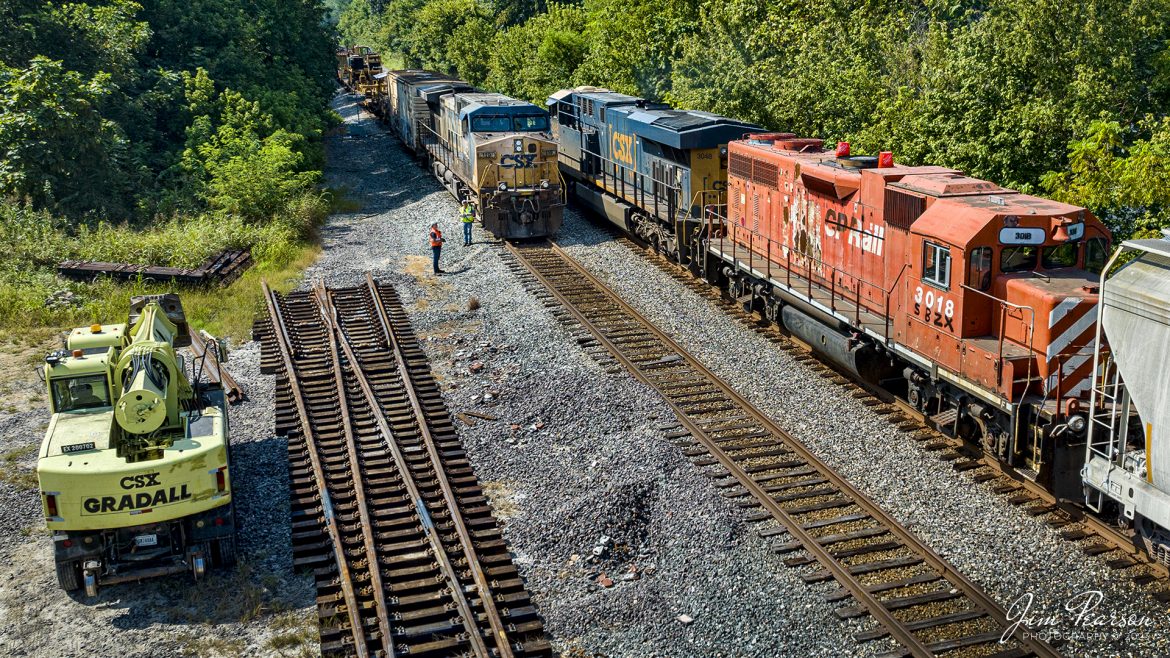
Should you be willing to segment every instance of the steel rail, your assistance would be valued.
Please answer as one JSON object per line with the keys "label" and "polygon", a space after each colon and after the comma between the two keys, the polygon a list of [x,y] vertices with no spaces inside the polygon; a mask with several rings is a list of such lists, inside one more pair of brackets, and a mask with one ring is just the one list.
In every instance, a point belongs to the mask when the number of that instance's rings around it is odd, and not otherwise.
{"label": "steel rail", "polygon": [[[386,600],[378,551],[372,530],[373,517],[370,513],[366,498],[362,463],[359,457],[349,408],[343,370],[334,340],[331,338],[328,343],[332,372],[337,392],[347,453],[354,477],[352,479],[361,527],[361,531],[370,573],[378,624],[388,656],[394,656],[394,648],[389,619],[389,608]],[[326,321],[330,336],[334,335],[332,329]],[[317,293],[322,294],[323,288]],[[318,300],[323,305],[324,301]]]}
{"label": "steel rail", "polygon": [[[489,658],[491,654],[476,623],[477,617],[464,593],[456,572],[435,528],[421,491],[410,469],[409,463],[397,442],[368,379],[362,371],[357,356],[340,326],[336,309],[332,303],[332,292],[325,289],[318,300],[323,319],[328,326],[331,341],[340,346],[350,364],[350,369],[370,407],[371,413],[401,474],[403,484],[414,503],[419,518],[440,568],[450,585],[452,597],[461,614],[464,627],[476,655],[482,658]],[[403,372],[402,377],[405,382],[406,376]]]}
{"label": "steel rail", "polygon": [[223,366],[218,357],[216,350],[208,351],[205,343],[200,334],[189,327],[188,331],[191,341],[191,348],[196,359],[206,356],[212,367],[203,369],[213,383],[220,383],[225,391],[228,402],[235,403],[244,400],[246,396],[243,390],[234,378]]}
{"label": "steel rail", "polygon": [[[883,510],[735,391],[713,372],[695,358],[555,244],[549,243],[551,250],[579,275],[680,357],[764,428],[783,440],[787,446],[823,473],[830,482],[909,548],[919,554],[929,566],[945,579],[960,588],[967,597],[1003,629],[1011,627],[1004,610],[977,586],[953,568],[940,556],[920,541]],[[926,658],[935,655],[823,546],[780,506],[719,445],[704,429],[688,417],[688,413],[664,394],[664,399],[674,410],[679,420],[747,491],[799,540],[806,550],[848,590],[891,635],[914,656]],[[639,380],[657,390],[654,381],[565,296],[517,247],[509,243],[507,248],[617,360]],[[1031,637],[1020,626],[1012,636],[1035,655],[1054,658],[1060,655],[1049,645]]]}
{"label": "steel rail", "polygon": [[305,403],[305,395],[296,372],[286,326],[273,292],[265,280],[261,284],[268,311],[273,320],[273,333],[299,415],[299,422],[310,460],[314,477],[320,496],[324,521],[333,548],[341,586],[357,654],[361,658],[366,658],[369,654],[358,605],[346,559],[346,552],[339,533],[328,491],[328,484],[317,450],[316,442]]}
{"label": "steel rail", "polygon": [[481,597],[485,613],[497,639],[497,650],[502,658],[512,658],[513,654],[503,621],[496,606],[477,552],[462,514],[459,509],[455,494],[444,469],[423,408],[421,404],[398,339],[393,330],[389,316],[382,302],[378,285],[371,275],[366,273],[367,285],[377,311],[377,315],[385,338],[391,347],[416,419],[420,434],[433,464],[437,479],[457,530],[461,544]]}

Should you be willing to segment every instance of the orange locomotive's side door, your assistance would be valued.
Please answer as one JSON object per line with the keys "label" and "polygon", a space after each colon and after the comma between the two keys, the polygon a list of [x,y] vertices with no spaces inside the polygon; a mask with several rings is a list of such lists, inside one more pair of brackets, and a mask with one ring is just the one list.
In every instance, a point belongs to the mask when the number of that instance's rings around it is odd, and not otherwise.
{"label": "orange locomotive's side door", "polygon": [[911,270],[907,272],[904,290],[904,343],[910,348],[953,372],[960,372],[962,361],[962,342],[959,337],[961,324],[962,277],[957,265],[963,262],[962,249],[938,238],[912,235]]}

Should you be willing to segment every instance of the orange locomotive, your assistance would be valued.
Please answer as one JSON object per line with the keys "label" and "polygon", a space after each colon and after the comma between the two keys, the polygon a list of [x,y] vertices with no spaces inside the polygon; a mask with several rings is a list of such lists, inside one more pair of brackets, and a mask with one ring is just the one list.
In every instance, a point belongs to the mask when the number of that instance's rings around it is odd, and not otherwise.
{"label": "orange locomotive", "polygon": [[1100,272],[1108,256],[1110,235],[1101,222],[1085,209],[1016,192],[948,168],[895,166],[892,156],[850,157],[846,142],[833,152],[823,150],[822,141],[773,132],[730,143],[727,206],[710,209],[694,254],[694,266],[714,282],[725,283],[734,294],[843,367],[871,383],[893,390],[951,434],[982,441],[988,450],[1047,484],[1059,497],[1080,498],[1086,422]]}

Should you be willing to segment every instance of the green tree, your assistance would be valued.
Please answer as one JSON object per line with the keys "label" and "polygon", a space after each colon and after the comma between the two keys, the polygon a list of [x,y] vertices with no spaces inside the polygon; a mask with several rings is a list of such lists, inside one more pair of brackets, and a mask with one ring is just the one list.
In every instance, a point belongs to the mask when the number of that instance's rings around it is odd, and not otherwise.
{"label": "green tree", "polygon": [[91,210],[108,213],[125,211],[125,166],[126,140],[116,125],[101,116],[98,108],[112,90],[108,73],[87,77],[77,72],[66,70],[60,62],[34,56],[27,69],[0,66],[0,195],[27,200],[36,207],[73,214]]}

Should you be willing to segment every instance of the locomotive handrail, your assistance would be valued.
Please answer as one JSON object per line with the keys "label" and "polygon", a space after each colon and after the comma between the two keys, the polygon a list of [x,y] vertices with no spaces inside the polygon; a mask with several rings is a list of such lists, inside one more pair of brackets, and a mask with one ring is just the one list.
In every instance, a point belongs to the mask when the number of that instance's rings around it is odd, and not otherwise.
{"label": "locomotive handrail", "polygon": [[[860,313],[862,309],[860,289],[865,286],[878,293],[883,299],[885,311],[885,339],[889,341],[889,305],[897,281],[888,289],[828,263],[821,259],[788,246],[785,252],[785,285],[790,290],[794,290],[791,280],[793,255],[805,259],[804,274],[807,286],[806,297],[812,302],[812,288],[815,283],[818,288],[827,290],[830,295],[830,310],[837,313],[836,300],[840,299],[854,304],[854,325],[861,325]],[[732,235],[732,258],[737,261],[735,233],[742,232],[748,234],[748,248],[755,253],[756,236],[766,241],[764,253],[767,264],[766,277],[772,279],[770,267],[772,263],[771,244],[775,243],[781,247],[785,245],[752,229],[730,222],[722,215],[709,206],[706,213],[708,237],[712,235],[712,230],[716,217],[723,228],[720,234],[720,251],[725,253],[722,241],[727,232],[727,227],[731,227]],[[857,283],[854,298],[850,299],[843,294],[837,294],[836,274],[843,274]],[[814,264],[831,271],[828,286],[824,285],[825,274],[813,274]],[[898,274],[898,279],[906,267]],[[818,280],[814,282],[814,275]]]}

